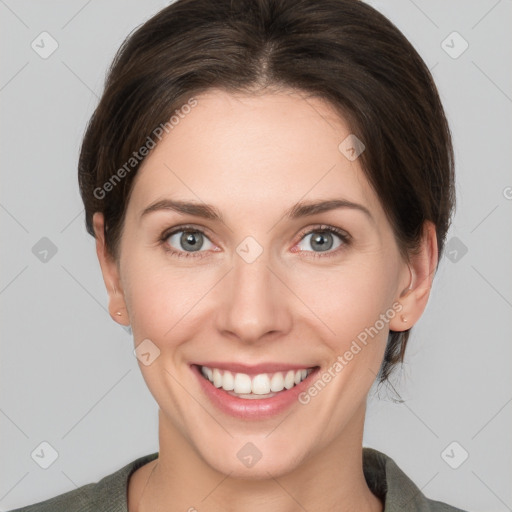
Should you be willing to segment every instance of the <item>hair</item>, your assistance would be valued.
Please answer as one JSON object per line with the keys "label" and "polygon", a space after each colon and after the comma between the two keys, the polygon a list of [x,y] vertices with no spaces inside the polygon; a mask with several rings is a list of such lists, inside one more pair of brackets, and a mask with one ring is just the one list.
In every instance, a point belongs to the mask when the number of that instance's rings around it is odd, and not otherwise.
{"label": "hair", "polygon": [[[94,236],[92,217],[96,211],[104,214],[105,243],[109,254],[117,260],[125,215],[135,175],[143,159],[138,153],[148,142],[157,127],[174,128],[168,121],[197,95],[216,88],[234,94],[258,94],[270,90],[297,90],[325,100],[338,112],[366,148],[358,159],[364,173],[377,194],[392,227],[401,254],[406,259],[419,248],[426,219],[436,226],[439,264],[455,204],[453,151],[450,131],[433,78],[419,54],[394,24],[372,7],[357,0],[178,0],[159,12],[131,33],[119,49],[108,71],[103,94],[88,124],[82,143],[78,166],[79,185],[84,205],[87,231]],[[410,330],[402,332],[390,331],[382,365],[378,377],[381,383],[387,380],[394,365],[402,361]]]}

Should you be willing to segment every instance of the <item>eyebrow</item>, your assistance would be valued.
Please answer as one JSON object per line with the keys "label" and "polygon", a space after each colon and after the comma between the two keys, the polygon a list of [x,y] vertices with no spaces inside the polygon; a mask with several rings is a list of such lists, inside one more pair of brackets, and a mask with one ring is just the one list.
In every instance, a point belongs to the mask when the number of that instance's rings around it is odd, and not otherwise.
{"label": "eyebrow", "polygon": [[[210,220],[214,220],[224,222],[222,214],[213,206],[203,203],[166,199],[162,199],[150,205],[143,210],[141,214],[141,218],[153,212],[165,210],[170,210],[182,214],[186,214]],[[295,219],[310,216],[332,210],[344,208],[357,210],[362,212],[372,221],[374,220],[369,210],[363,205],[343,199],[332,199],[310,202],[302,202],[298,203],[286,211],[283,217],[290,219]]]}

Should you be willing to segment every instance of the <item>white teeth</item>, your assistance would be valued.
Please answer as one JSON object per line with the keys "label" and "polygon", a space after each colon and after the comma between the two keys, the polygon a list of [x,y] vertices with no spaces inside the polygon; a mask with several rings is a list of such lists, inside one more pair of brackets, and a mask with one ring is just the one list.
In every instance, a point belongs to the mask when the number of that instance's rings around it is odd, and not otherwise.
{"label": "white teeth", "polygon": [[267,374],[259,374],[252,379],[251,389],[252,393],[260,395],[267,394],[270,392],[270,380]]}
{"label": "white teeth", "polygon": [[248,375],[240,373],[236,373],[234,380],[234,392],[242,394],[247,393],[251,393],[251,379]]}
{"label": "white teeth", "polygon": [[284,384],[286,389],[291,389],[294,385],[295,376],[295,372],[293,370],[289,370],[291,371],[288,371],[284,379]]}
{"label": "white teeth", "polygon": [[229,391],[234,390],[234,378],[232,373],[228,371],[225,371],[223,375],[223,379],[222,386],[224,390]]}
{"label": "white teeth", "polygon": [[276,372],[272,377],[270,383],[270,387],[271,391],[276,392],[282,391],[284,388],[284,378],[282,373],[280,372]]}
{"label": "white teeth", "polygon": [[222,387],[223,379],[221,372],[217,369],[213,369],[213,383],[216,388]]}
{"label": "white teeth", "polygon": [[311,373],[311,369],[290,370],[284,374],[284,372],[278,372],[271,374],[264,373],[256,375],[252,378],[248,375],[243,373],[233,373],[228,371],[202,366],[201,369],[202,374],[216,387],[233,392],[229,394],[241,395],[240,398],[257,398],[261,394],[261,398],[265,398],[271,393],[277,393],[285,389],[290,389],[301,382]]}

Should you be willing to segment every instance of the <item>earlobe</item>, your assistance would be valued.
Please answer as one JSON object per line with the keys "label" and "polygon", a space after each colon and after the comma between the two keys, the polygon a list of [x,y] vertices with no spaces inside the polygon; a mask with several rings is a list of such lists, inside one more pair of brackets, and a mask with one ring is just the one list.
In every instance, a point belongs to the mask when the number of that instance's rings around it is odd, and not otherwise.
{"label": "earlobe", "polygon": [[390,321],[390,330],[398,332],[408,330],[418,321],[426,307],[432,285],[433,278],[437,267],[438,255],[437,238],[435,226],[431,221],[425,221],[423,228],[423,235],[418,250],[411,255],[407,266],[409,267],[410,282],[407,288],[403,288],[397,300],[401,304],[402,308],[399,315]]}
{"label": "earlobe", "polygon": [[96,242],[96,250],[104,282],[109,298],[108,310],[110,315],[115,322],[125,326],[130,326],[130,321],[126,306],[124,295],[121,284],[118,266],[115,260],[106,247],[104,228],[104,218],[102,213],[96,212],[93,216],[93,224]]}

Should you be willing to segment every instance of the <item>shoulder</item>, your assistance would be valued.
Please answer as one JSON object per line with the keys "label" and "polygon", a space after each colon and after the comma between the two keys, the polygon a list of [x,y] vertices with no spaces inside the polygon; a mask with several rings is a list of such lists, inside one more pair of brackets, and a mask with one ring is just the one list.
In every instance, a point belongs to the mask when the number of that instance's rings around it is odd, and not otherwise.
{"label": "shoulder", "polygon": [[127,491],[128,481],[132,473],[142,466],[158,457],[158,452],[135,459],[118,470],[95,483],[90,483],[47,500],[10,511],[12,512],[127,512]]}
{"label": "shoulder", "polygon": [[384,512],[389,512],[397,510],[412,512],[465,512],[465,511],[442,502],[428,499],[414,483],[400,468],[391,457],[375,449],[363,447],[363,469],[369,488],[385,503]]}
{"label": "shoulder", "polygon": [[94,503],[94,487],[98,484],[92,483],[83,486],[50,499],[10,511],[11,512],[62,512],[66,511],[71,512],[83,512],[91,510]]}

